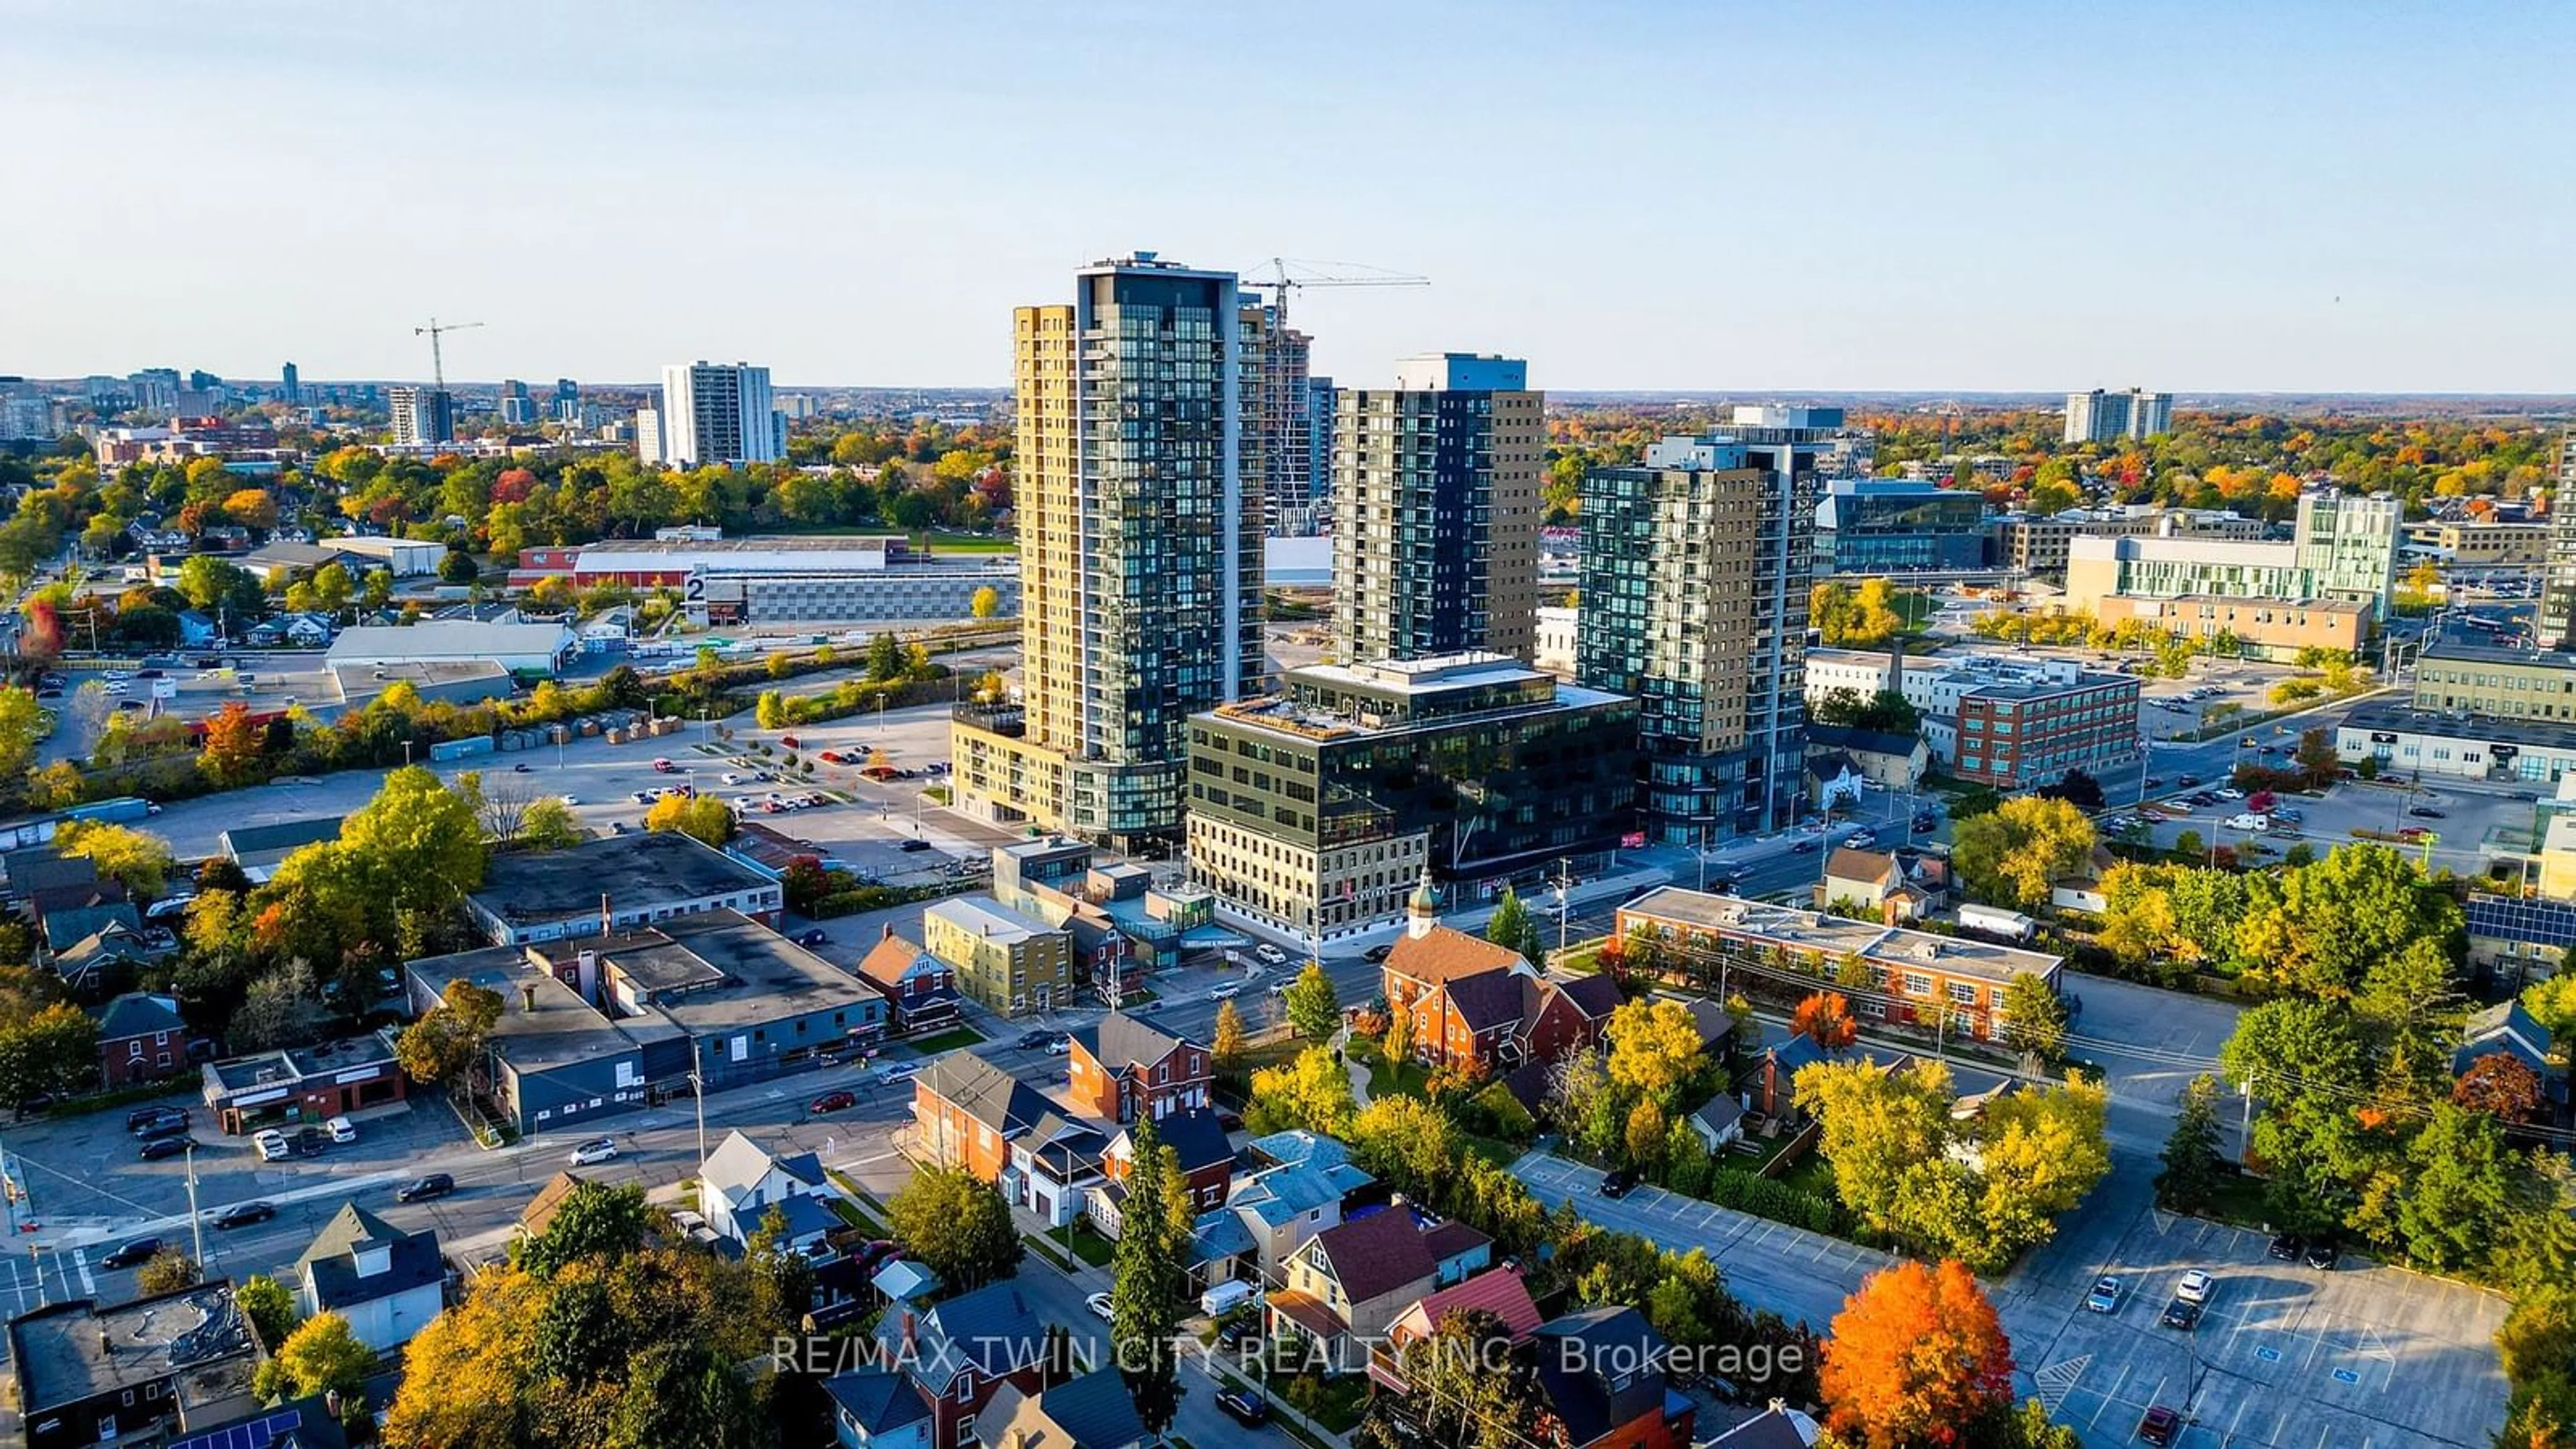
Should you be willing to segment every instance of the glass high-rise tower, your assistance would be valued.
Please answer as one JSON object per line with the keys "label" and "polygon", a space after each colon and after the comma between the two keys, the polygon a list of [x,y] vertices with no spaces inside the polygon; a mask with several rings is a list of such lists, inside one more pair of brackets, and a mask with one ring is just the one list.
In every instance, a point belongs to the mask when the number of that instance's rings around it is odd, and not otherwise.
{"label": "glass high-rise tower", "polygon": [[1024,307],[1015,312],[1016,454],[1023,660],[1022,703],[962,707],[951,735],[960,806],[988,818],[1067,830],[1126,851],[1156,851],[1178,837],[1189,715],[1250,692],[1263,674],[1259,597],[1265,512],[1251,412],[1260,380],[1264,313],[1231,273],[1191,269],[1142,252],[1079,270],[1073,304]]}

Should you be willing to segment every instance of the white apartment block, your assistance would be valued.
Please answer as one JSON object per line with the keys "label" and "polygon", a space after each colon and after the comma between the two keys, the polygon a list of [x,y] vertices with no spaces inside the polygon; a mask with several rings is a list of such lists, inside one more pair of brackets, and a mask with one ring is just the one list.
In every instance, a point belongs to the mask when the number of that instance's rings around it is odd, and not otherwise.
{"label": "white apartment block", "polygon": [[664,367],[660,423],[661,461],[676,467],[777,461],[782,451],[769,370],[744,363],[716,364],[702,362]]}

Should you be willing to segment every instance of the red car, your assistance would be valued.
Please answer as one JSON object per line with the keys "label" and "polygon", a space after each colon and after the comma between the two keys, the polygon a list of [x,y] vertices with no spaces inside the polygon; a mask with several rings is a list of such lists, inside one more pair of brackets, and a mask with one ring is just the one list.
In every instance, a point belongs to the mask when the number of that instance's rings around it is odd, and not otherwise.
{"label": "red car", "polygon": [[820,1095],[809,1104],[809,1112],[813,1114],[826,1114],[855,1106],[854,1093],[844,1090],[830,1092]]}
{"label": "red car", "polygon": [[2168,1446],[2173,1444],[2181,1424],[2180,1415],[2176,1410],[2160,1405],[2150,1407],[2140,1421],[2137,1432],[2139,1438],[2149,1445]]}
{"label": "red car", "polygon": [[790,749],[800,748],[800,743],[798,738],[791,734],[781,735],[779,743],[782,747]]}

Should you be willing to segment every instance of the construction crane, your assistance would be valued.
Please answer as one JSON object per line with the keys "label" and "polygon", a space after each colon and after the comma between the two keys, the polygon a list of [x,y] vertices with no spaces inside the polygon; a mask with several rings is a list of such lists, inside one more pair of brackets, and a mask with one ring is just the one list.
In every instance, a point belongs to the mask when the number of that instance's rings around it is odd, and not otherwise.
{"label": "construction crane", "polygon": [[434,385],[439,391],[444,391],[442,340],[443,333],[481,327],[487,324],[472,322],[461,324],[442,324],[433,316],[427,325],[414,328],[415,336],[426,335],[432,340],[433,353]]}
{"label": "construction crane", "polygon": [[1290,290],[1306,287],[1408,287],[1431,285],[1428,277],[1346,262],[1321,262],[1273,257],[1269,264],[1275,275],[1267,279],[1244,279],[1243,287],[1272,290],[1274,311],[1284,327]]}

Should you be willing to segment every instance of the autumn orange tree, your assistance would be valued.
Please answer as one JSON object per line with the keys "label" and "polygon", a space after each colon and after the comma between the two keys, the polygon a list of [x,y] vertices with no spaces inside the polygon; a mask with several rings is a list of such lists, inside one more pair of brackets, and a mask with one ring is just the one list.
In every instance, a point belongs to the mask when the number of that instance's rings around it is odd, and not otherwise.
{"label": "autumn orange tree", "polygon": [[1857,1026],[1850,1013],[1846,999],[1836,992],[1816,992],[1805,997],[1794,1010],[1790,1024],[1793,1035],[1806,1037],[1826,1051],[1839,1051],[1851,1046],[1857,1039]]}
{"label": "autumn orange tree", "polygon": [[251,718],[249,710],[241,701],[228,702],[205,720],[205,741],[198,767],[217,785],[230,788],[254,782],[265,737],[264,727]]}
{"label": "autumn orange tree", "polygon": [[1935,1268],[1914,1262],[1901,1263],[1868,1277],[1833,1321],[1831,1340],[1823,1347],[1819,1383],[1835,1431],[1878,1449],[1961,1444],[1977,1424],[2009,1410],[2013,1357],[1995,1311],[1964,1264],[1946,1259]]}
{"label": "autumn orange tree", "polygon": [[2458,1106],[2491,1114],[2506,1122],[2525,1122],[2540,1106],[2544,1091],[2539,1076],[2521,1060],[2498,1052],[2478,1057],[2469,1070],[2461,1075],[2453,1087],[2452,1100]]}

